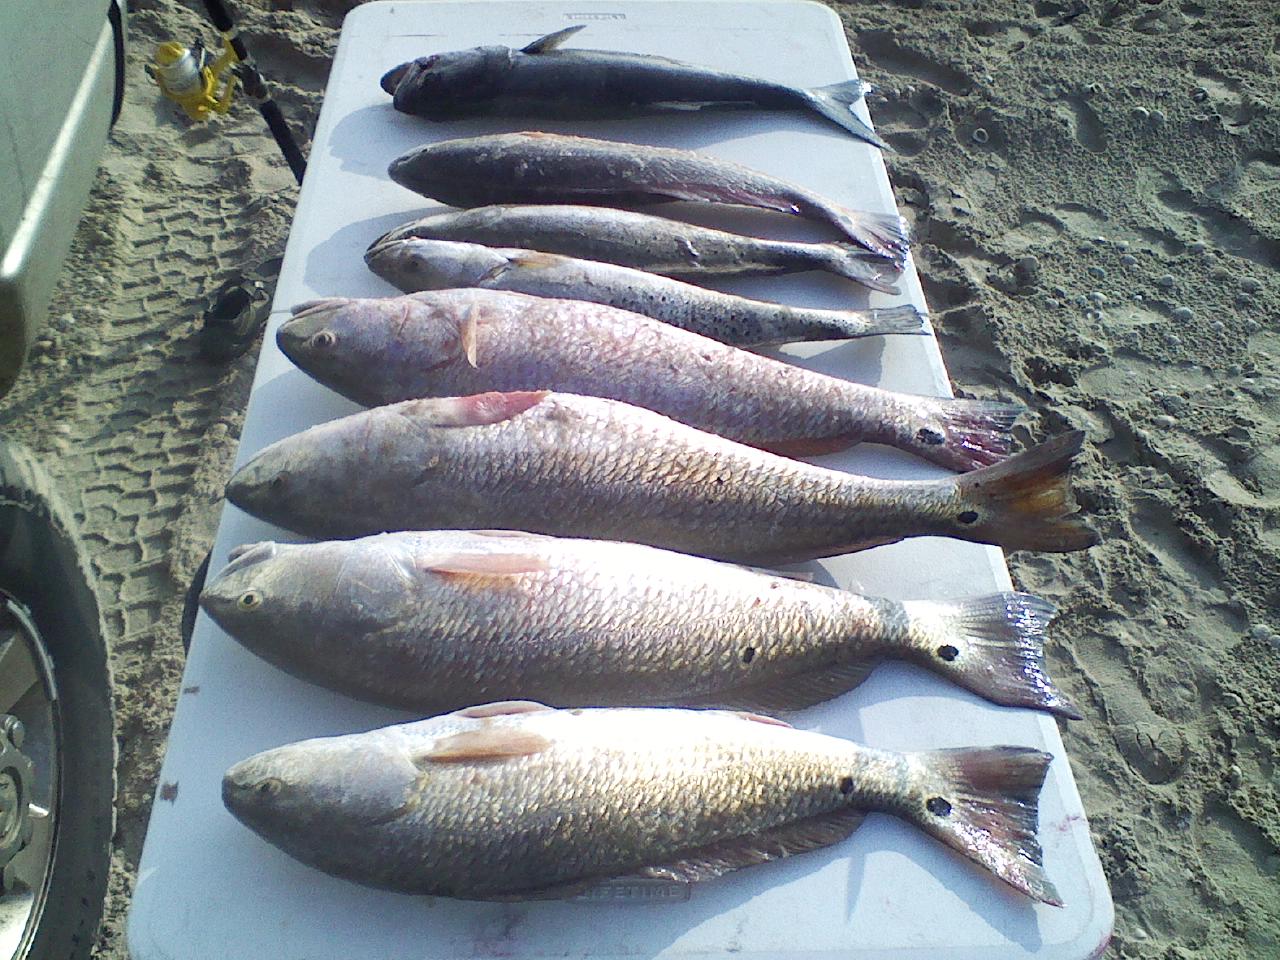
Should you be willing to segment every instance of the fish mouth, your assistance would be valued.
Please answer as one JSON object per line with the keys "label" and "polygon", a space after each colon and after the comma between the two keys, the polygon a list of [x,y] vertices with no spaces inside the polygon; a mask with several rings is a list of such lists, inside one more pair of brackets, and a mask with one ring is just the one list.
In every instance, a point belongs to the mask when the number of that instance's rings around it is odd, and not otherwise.
{"label": "fish mouth", "polygon": [[393,229],[385,233],[370,243],[366,250],[366,257],[371,254],[378,248],[392,243],[411,238],[412,234],[407,232],[408,228],[402,226]]}
{"label": "fish mouth", "polygon": [[297,304],[291,308],[291,319],[287,322],[321,314],[334,310],[351,302],[349,298],[319,298]]}
{"label": "fish mouth", "polygon": [[206,583],[199,596],[200,607],[222,626],[224,617],[235,612],[238,603],[248,594],[256,594],[261,600],[262,592],[253,585],[255,578],[246,571],[273,558],[277,552],[278,544],[269,541],[240,545],[231,551],[228,562],[219,572]]}
{"label": "fish mouth", "polygon": [[368,266],[376,260],[401,248],[407,242],[405,238],[399,237],[392,237],[388,234],[373,242],[365,252],[364,259]]}
{"label": "fish mouth", "polygon": [[219,575],[219,577],[274,557],[279,545],[271,540],[238,545],[228,554],[228,562]]}
{"label": "fish mouth", "polygon": [[227,481],[224,488],[225,499],[235,506],[250,513],[255,513],[255,508],[263,497],[265,482],[270,476],[268,462],[268,447],[258,453],[236,471]]}
{"label": "fish mouth", "polygon": [[282,322],[276,333],[276,343],[285,355],[301,366],[300,359],[305,355],[310,356],[314,351],[305,350],[307,343],[316,332],[322,330],[331,319],[356,301],[344,298],[328,298],[304,302],[293,307],[291,316]]}
{"label": "fish mouth", "polygon": [[258,818],[253,815],[270,806],[286,784],[280,777],[272,775],[271,765],[264,762],[265,754],[259,754],[236,763],[225,772],[222,779],[221,792],[223,803],[226,809],[247,825],[256,829],[255,822]]}
{"label": "fish mouth", "polygon": [[387,94],[394,95],[398,86],[413,66],[413,62],[406,62],[390,70],[383,75],[380,81],[380,86]]}

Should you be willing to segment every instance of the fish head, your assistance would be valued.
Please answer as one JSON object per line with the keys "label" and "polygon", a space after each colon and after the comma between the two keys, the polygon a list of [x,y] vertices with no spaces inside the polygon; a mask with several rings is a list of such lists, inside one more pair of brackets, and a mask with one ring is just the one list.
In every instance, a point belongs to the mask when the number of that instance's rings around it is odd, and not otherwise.
{"label": "fish head", "polygon": [[226,486],[225,495],[229,502],[258,518],[288,529],[320,535],[342,535],[343,507],[351,501],[353,446],[360,438],[340,420],[319,426],[282,439],[264,448],[233,474]]}
{"label": "fish head", "polygon": [[413,373],[420,355],[414,321],[420,309],[412,297],[382,299],[332,299],[306,302],[293,307],[293,316],[283,322],[276,332],[277,345],[292,362],[320,383],[369,407],[408,398],[411,394],[396,393]]}
{"label": "fish head", "polygon": [[391,738],[375,733],[301,741],[265,751],[233,765],[223,774],[222,797],[227,810],[256,833],[304,863],[365,882],[376,882],[387,851],[380,843],[394,842],[395,823],[414,810],[421,772]]}
{"label": "fish head", "polygon": [[366,264],[376,274],[405,292],[454,288],[479,287],[491,283],[509,268],[509,259],[502,251],[476,244],[414,238],[381,242],[369,248],[365,255]]}
{"label": "fish head", "polygon": [[207,582],[200,596],[200,606],[226,632],[257,655],[296,674],[312,678],[326,674],[325,665],[339,658],[351,639],[375,634],[403,605],[403,585],[379,569],[357,578],[343,576],[362,542],[337,541],[314,544],[259,543],[242,546],[233,551],[227,565]]}
{"label": "fish head", "polygon": [[504,47],[479,47],[470,49],[444,52],[423,57],[401,64],[384,74],[380,81],[381,89],[393,96],[396,109],[429,117],[439,117],[462,114],[466,104],[491,100],[498,91],[495,81],[509,70],[512,60],[512,51]]}
{"label": "fish head", "polygon": [[301,305],[277,332],[277,345],[294,363],[318,381],[365,405],[374,406],[438,393],[452,370],[459,366],[477,367],[477,340],[481,326],[509,309],[512,295],[465,289],[423,292],[396,298],[321,301],[317,306]]}

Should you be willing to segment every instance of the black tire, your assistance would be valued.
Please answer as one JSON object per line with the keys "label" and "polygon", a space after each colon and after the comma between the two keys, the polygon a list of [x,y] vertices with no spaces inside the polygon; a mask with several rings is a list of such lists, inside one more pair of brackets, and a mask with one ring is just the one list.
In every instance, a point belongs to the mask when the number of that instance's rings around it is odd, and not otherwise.
{"label": "black tire", "polygon": [[189,653],[190,644],[196,618],[199,612],[199,598],[207,578],[212,556],[211,549],[206,555],[196,571],[185,595],[181,621],[181,637],[184,653]]}
{"label": "black tire", "polygon": [[59,741],[61,768],[56,834],[48,894],[41,916],[21,960],[82,960],[92,952],[100,925],[109,869],[114,823],[116,748],[112,692],[103,625],[90,570],[78,545],[72,515],[54,492],[48,477],[29,452],[0,440],[0,588],[29,612],[41,636],[50,659],[58,695]]}

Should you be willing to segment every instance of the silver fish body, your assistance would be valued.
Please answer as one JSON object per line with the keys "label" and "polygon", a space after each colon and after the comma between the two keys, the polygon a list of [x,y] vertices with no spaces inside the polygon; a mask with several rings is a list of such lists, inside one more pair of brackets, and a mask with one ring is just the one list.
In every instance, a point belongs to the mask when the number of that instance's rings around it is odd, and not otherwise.
{"label": "silver fish body", "polygon": [[868,87],[859,79],[807,89],[701,67],[662,57],[603,50],[560,49],[561,44],[585,26],[579,25],[541,37],[521,49],[491,46],[434,54],[401,64],[384,75],[380,86],[391,95],[396,110],[437,121],[494,113],[524,116],[585,117],[677,108],[753,105],[763,109],[814,112],[868,143],[884,148],[885,144],[851,109]]}
{"label": "silver fish body", "polygon": [[749,168],[692,151],[535,132],[522,132],[448,140],[424,145],[397,158],[388,166],[391,179],[409,189],[457,208],[506,203],[574,203],[613,206],[625,206],[676,201],[692,201],[752,206],[829,223],[852,241],[900,265],[908,250],[908,231],[901,217],[850,210],[812,191]]}
{"label": "silver fish body", "polygon": [[1044,869],[1037,837],[1038,797],[1051,756],[1033,749],[1010,747],[892,753],[797,729],[751,714],[654,708],[555,710],[530,702],[486,704],[448,715],[359,734],[296,743],[269,750],[234,765],[223,777],[223,803],[243,823],[303,863],[362,884],[409,893],[487,900],[563,897],[610,878],[645,877],[684,884],[840,842],[856,829],[866,811],[883,811],[910,822],[1038,901],[1062,904]]}
{"label": "silver fish body", "polygon": [[364,257],[371,270],[405,292],[472,287],[556,298],[587,300],[635,312],[725,343],[746,346],[898,334],[918,335],[927,333],[924,317],[911,305],[855,310],[835,310],[800,307],[731,295],[627,267],[523,249],[486,247],[476,243],[415,239],[391,240],[370,249]]}
{"label": "silver fish body", "polygon": [[1044,674],[1043,635],[1053,607],[1027,594],[1006,593],[955,602],[899,601],[870,597],[641,545],[494,531],[430,531],[308,544],[263,543],[240,548],[200,595],[203,608],[238,642],[291,674],[357,698],[431,715],[490,700],[526,697],[561,706],[669,704],[730,706],[774,710],[798,709],[851,690],[882,657],[915,662],[996,702],[1080,717]]}
{"label": "silver fish body", "polygon": [[866,254],[847,244],[794,242],[751,237],[629,210],[612,209],[583,205],[504,204],[460,210],[444,209],[393,229],[371,244],[371,249],[392,240],[423,239],[477,243],[495,247],[525,248],[575,258],[605,262],[693,282],[711,278],[772,275],[816,269],[841,276],[880,292],[898,293],[889,270],[866,259]]}
{"label": "silver fish body", "polygon": [[939,480],[893,481],[859,477],[782,458],[685,426],[651,411],[605,399],[542,391],[406,402],[373,409],[315,427],[264,448],[229,480],[226,493],[230,502],[267,521],[315,537],[352,537],[393,530],[494,528],[635,542],[744,563],[787,562],[832,555],[921,535],[953,536],[1020,549],[1072,550],[1093,544],[1096,536],[1076,518],[1065,475],[1082,442],[1081,434],[1069,434],[992,466]]}
{"label": "silver fish body", "polygon": [[615,399],[650,409],[695,427],[785,455],[826,454],[862,441],[888,444],[952,469],[966,470],[996,462],[1008,454],[1017,406],[998,402],[914,396],[857,384],[724,345],[648,318],[590,302],[553,299],[478,289],[455,289],[382,299],[333,299],[300,304],[276,334],[281,351],[313,377],[347,397],[369,406],[411,399],[470,395],[484,392],[545,389]]}

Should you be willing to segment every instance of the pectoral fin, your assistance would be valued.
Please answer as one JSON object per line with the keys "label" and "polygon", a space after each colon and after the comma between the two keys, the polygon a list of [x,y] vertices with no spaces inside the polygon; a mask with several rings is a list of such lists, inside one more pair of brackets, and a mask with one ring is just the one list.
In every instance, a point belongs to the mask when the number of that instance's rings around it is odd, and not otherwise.
{"label": "pectoral fin", "polygon": [[539,734],[510,727],[493,726],[458,733],[437,740],[430,750],[415,758],[416,765],[458,763],[471,763],[507,760],[540,753],[551,746],[551,741]]}
{"label": "pectoral fin", "polygon": [[443,553],[420,559],[418,565],[420,569],[448,578],[457,577],[461,578],[476,577],[484,578],[517,576],[522,574],[539,572],[548,569],[548,561],[544,555],[532,553],[498,553],[485,551]]}
{"label": "pectoral fin", "polygon": [[509,256],[510,263],[518,267],[526,269],[546,269],[558,266],[566,259],[556,254],[551,254],[538,251],[528,251]]}
{"label": "pectoral fin", "polygon": [[543,36],[533,41],[521,49],[522,53],[534,55],[551,51],[557,49],[567,40],[587,26],[587,24],[579,24]]}
{"label": "pectoral fin", "polygon": [[477,329],[478,325],[474,308],[468,310],[461,324],[459,333],[461,350],[468,364],[473,368],[478,368],[477,335]]}

